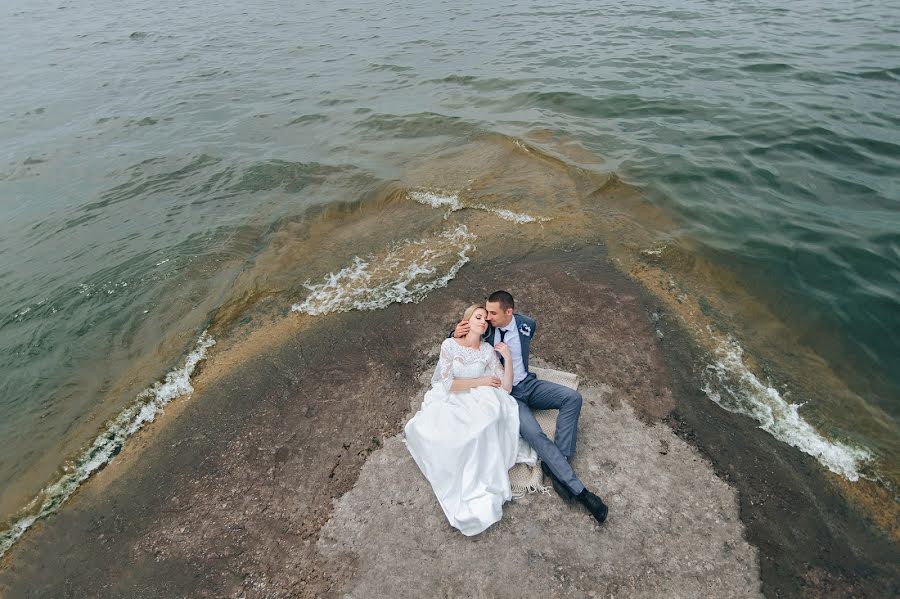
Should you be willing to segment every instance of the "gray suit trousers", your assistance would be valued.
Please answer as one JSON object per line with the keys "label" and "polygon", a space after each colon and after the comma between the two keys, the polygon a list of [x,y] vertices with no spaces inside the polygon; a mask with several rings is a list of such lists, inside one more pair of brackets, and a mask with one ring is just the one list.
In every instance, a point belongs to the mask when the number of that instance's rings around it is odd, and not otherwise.
{"label": "gray suit trousers", "polygon": [[[526,378],[512,388],[511,394],[519,403],[520,434],[536,451],[541,460],[545,462],[554,475],[576,495],[584,489],[582,482],[578,479],[568,461],[575,452],[578,422],[582,404],[582,397],[578,392],[562,385],[537,379],[533,373],[529,373]],[[557,419],[555,441],[551,441],[541,429],[532,411],[536,409],[558,409],[559,413]]]}

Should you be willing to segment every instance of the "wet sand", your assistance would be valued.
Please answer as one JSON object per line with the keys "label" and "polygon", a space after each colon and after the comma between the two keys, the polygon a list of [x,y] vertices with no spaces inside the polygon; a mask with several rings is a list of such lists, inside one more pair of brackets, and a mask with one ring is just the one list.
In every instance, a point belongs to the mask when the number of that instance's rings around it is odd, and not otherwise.
{"label": "wet sand", "polygon": [[[664,589],[727,595],[761,590],[766,596],[894,596],[898,591],[900,550],[841,496],[817,462],[776,441],[750,419],[729,413],[710,402],[700,390],[696,370],[702,362],[675,317],[610,265],[601,246],[578,250],[563,247],[488,259],[466,266],[447,287],[432,293],[419,304],[396,305],[375,312],[338,313],[272,327],[291,334],[273,334],[263,352],[248,350],[253,332],[220,349],[197,379],[194,397],[180,401],[177,419],[170,413],[87,486],[58,515],[40,523],[4,557],[0,588],[6,597],[338,596],[353,589],[389,588],[411,574],[366,552],[400,546],[409,539],[390,523],[392,494],[414,494],[415,507],[435,511],[421,480],[413,493],[400,460],[396,436],[424,390],[423,377],[431,372],[438,344],[466,304],[497,287],[508,287],[519,298],[519,310],[539,320],[533,355],[557,368],[578,372],[588,400],[583,421],[577,468],[611,500],[612,512],[607,526],[595,527],[580,509],[562,505],[555,497],[530,497],[507,508],[509,517],[484,537],[464,541],[437,518],[423,521],[426,537],[437,545],[419,546],[423,580],[446,581],[446,594],[457,595],[442,557],[452,548],[520,542],[522,538],[549,538],[555,550],[540,551],[540,572],[529,590],[554,597],[608,592],[632,596]],[[647,541],[592,572],[587,561],[581,571],[557,570],[569,563],[553,531],[561,526],[585,529],[573,542],[571,552],[602,558],[611,556],[595,546],[628,530]],[[669,488],[703,487],[702,501],[683,495],[685,503],[660,498],[660,520],[642,516],[637,507],[652,508],[645,495],[654,476],[673,479]],[[697,542],[698,563],[682,565],[666,557],[682,555],[685,542]],[[594,434],[609,419],[619,419],[626,434]],[[500,570],[525,556],[493,554]],[[497,596],[522,596],[514,583],[488,593]],[[682,522],[679,534],[658,534],[660,523]],[[364,582],[379,572],[386,587],[367,587]],[[347,537],[347,530],[375,531],[380,536]],[[353,529],[354,517],[382,525]],[[639,448],[629,452],[628,440],[642,440]],[[665,563],[653,573],[641,568]]]}

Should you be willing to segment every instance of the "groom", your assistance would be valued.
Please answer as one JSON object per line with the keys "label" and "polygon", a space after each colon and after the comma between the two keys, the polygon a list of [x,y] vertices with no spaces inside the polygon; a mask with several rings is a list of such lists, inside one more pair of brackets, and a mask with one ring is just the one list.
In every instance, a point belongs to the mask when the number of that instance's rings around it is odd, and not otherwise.
{"label": "groom", "polygon": [[[575,452],[577,428],[583,398],[578,392],[562,385],[537,379],[528,369],[530,343],[536,331],[536,321],[526,316],[514,313],[514,299],[507,291],[495,291],[486,300],[487,319],[491,325],[484,334],[483,340],[491,344],[505,343],[510,349],[513,362],[513,384],[511,395],[518,401],[520,422],[520,434],[536,451],[542,461],[541,465],[545,475],[549,476],[556,492],[568,503],[574,499],[583,504],[598,522],[602,523],[606,520],[608,508],[598,496],[590,492],[577,477],[568,461]],[[540,427],[533,413],[532,409],[558,409],[555,443],[550,440]],[[468,321],[461,321],[452,334],[457,338],[466,336],[469,329]]]}

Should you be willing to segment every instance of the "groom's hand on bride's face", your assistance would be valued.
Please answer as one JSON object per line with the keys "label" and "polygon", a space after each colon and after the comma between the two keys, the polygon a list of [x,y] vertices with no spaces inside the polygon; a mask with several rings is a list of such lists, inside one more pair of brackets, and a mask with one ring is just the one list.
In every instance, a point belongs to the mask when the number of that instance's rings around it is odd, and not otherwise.
{"label": "groom's hand on bride's face", "polygon": [[454,337],[459,338],[465,337],[468,333],[470,328],[468,321],[464,320],[459,322],[455,329],[454,333]]}

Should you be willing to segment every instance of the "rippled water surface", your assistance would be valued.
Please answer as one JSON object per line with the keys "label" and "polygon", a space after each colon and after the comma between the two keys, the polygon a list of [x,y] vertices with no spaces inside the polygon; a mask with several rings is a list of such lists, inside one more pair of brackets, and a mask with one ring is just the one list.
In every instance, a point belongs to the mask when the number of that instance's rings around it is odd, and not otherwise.
{"label": "rippled water surface", "polygon": [[[276,260],[248,289],[235,282],[276,245],[287,224],[323,206],[363,200],[409,172],[410,164],[496,133],[556,157],[573,173],[618,174],[670,219],[659,241],[680,240],[691,264],[700,255],[713,266],[706,283],[737,282],[749,295],[714,313],[723,330],[739,338],[773,380],[755,382],[763,391],[789,378],[813,363],[825,366],[847,390],[794,389],[794,401],[809,402],[809,419],[824,436],[876,457],[889,480],[896,468],[900,338],[900,5],[890,3],[660,2],[650,4],[582,2],[484,2],[476,5],[370,1],[341,7],[320,3],[53,2],[13,0],[0,7],[0,253],[0,515],[19,509],[141,392],[183,361],[207,326],[230,305],[239,312],[265,296],[288,309],[294,301],[315,301],[339,279],[322,280],[325,273],[350,273],[308,248],[327,248],[329,237]],[[815,352],[815,360],[766,358],[768,342],[744,305],[751,299],[790,329],[791,342]],[[378,268],[388,272],[422,266],[412,258],[390,258],[428,238],[411,231]],[[345,236],[350,255],[372,253],[378,243],[370,233]],[[521,198],[509,182],[492,210],[514,210]],[[532,196],[526,208],[552,219],[551,200]],[[441,259],[459,269],[465,263],[455,247]],[[301,265],[319,274],[312,281],[294,280]],[[630,232],[621,228],[618,243],[629,244]],[[593,210],[589,198],[570,210]],[[432,186],[446,186],[435,173]]]}

